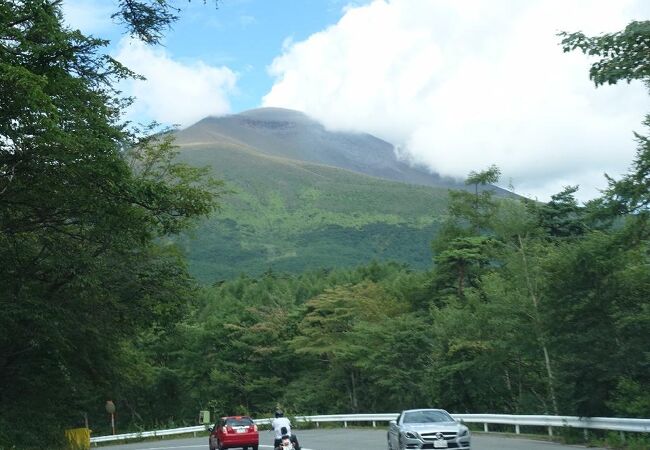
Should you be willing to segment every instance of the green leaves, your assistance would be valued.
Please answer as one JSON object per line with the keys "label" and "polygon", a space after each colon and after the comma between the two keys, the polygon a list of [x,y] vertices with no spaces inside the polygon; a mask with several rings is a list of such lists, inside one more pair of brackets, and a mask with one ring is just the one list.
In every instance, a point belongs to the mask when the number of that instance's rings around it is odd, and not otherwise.
{"label": "green leaves", "polygon": [[601,57],[592,66],[590,70],[590,77],[597,86],[605,84],[614,84],[622,80],[629,82],[633,80],[643,80],[647,81],[650,76],[650,21],[642,21],[640,22],[632,22],[622,31],[593,37],[589,37],[580,32],[574,33],[563,32],[558,35],[563,38],[561,43],[565,52],[569,52],[578,49],[587,55]]}
{"label": "green leaves", "polygon": [[484,186],[498,182],[501,174],[501,170],[495,165],[491,165],[488,169],[479,172],[471,171],[465,181],[466,185]]}
{"label": "green leaves", "polygon": [[[210,178],[206,171],[178,164],[170,142],[152,138],[135,141],[120,120],[124,100],[118,97],[112,83],[133,73],[100,52],[107,42],[64,27],[58,1],[34,0],[0,3],[0,172],[0,308],[4,312],[0,321],[0,398],[6,408],[0,412],[0,424],[6,431],[0,445],[18,444],[26,449],[57,437],[23,434],[28,422],[24,416],[38,404],[49,425],[46,432],[59,433],[64,426],[76,425],[82,411],[89,412],[116,391],[121,379],[120,368],[128,366],[120,354],[124,341],[146,329],[166,330],[184,311],[194,289],[180,255],[162,242],[165,237],[189,227],[194,219],[213,212],[222,193],[219,182]],[[131,148],[146,160],[148,173],[134,170],[125,158],[123,148]]]}

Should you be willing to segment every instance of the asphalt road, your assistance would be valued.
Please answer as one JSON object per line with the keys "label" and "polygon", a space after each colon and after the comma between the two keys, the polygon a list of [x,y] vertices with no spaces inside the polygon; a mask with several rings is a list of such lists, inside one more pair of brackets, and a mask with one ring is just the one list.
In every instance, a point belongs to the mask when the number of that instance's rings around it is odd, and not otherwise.
{"label": "asphalt road", "polygon": [[[296,430],[301,445],[304,450],[386,450],[386,431],[382,429],[375,430],[355,429],[329,429],[325,430]],[[472,450],[575,450],[586,447],[564,445],[553,443],[523,439],[502,437],[494,435],[476,434],[472,438]],[[102,448],[113,450],[208,450],[207,437],[201,438],[163,440],[111,446]],[[260,449],[272,449],[272,433],[265,431],[260,431]],[[590,448],[593,450],[606,450],[604,449]]]}

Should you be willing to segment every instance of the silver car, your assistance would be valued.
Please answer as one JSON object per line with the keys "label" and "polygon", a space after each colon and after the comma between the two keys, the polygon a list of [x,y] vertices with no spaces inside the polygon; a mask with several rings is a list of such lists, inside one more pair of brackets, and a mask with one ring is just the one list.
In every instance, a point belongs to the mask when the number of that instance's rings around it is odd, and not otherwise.
{"label": "silver car", "polygon": [[420,449],[457,449],[470,450],[470,431],[464,424],[456,422],[447,411],[439,409],[414,409],[403,411],[396,420],[390,422],[388,433],[388,450]]}

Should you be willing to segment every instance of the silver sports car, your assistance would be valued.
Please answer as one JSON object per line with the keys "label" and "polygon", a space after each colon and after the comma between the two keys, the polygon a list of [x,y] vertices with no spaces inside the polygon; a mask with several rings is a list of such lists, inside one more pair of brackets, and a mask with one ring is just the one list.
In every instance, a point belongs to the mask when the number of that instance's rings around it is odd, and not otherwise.
{"label": "silver sports car", "polygon": [[388,433],[388,450],[423,449],[457,449],[470,450],[470,432],[466,426],[455,421],[447,411],[439,409],[415,409],[403,411],[396,420],[390,422]]}

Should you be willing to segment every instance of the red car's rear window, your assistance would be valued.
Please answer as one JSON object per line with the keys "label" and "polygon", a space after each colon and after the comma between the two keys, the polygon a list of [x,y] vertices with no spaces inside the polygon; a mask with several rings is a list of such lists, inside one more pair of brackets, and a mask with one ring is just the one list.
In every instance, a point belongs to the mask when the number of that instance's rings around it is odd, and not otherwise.
{"label": "red car's rear window", "polygon": [[253,425],[254,423],[252,419],[248,417],[243,417],[239,418],[227,418],[225,421],[225,425],[234,427],[249,426]]}

